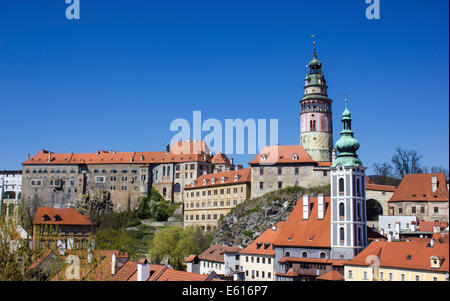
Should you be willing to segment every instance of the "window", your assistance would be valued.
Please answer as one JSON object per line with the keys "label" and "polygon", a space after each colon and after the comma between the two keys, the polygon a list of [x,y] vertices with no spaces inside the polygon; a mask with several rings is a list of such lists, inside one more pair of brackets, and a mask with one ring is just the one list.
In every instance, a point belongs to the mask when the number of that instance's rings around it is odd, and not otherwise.
{"label": "window", "polygon": [[[268,264],[271,264],[271,258],[268,258]],[[270,273],[269,272],[269,274],[270,274]],[[270,276],[269,277],[270,279]]]}
{"label": "window", "polygon": [[398,210],[399,214],[402,214],[402,208],[399,208]]}
{"label": "window", "polygon": [[295,175],[298,175],[299,173],[299,168],[295,168]]}
{"label": "window", "polygon": [[439,213],[439,207],[434,207],[434,213]]}
{"label": "window", "polygon": [[349,270],[348,273],[348,278],[351,279],[353,278],[352,270]]}
{"label": "window", "polygon": [[285,252],[285,257],[290,257],[290,252],[288,251]]}
{"label": "window", "polygon": [[424,214],[425,212],[425,207],[421,207],[421,213]]}
{"label": "window", "polygon": [[405,274],[401,274],[401,281],[405,281]]}
{"label": "window", "polygon": [[341,178],[339,180],[339,193],[342,194],[344,193],[344,180],[345,179]]}
{"label": "window", "polygon": [[95,178],[95,182],[98,183],[104,183],[105,179],[105,177],[99,176]]}
{"label": "window", "polygon": [[389,280],[392,281],[393,281],[393,274],[391,273],[389,273]]}
{"label": "window", "polygon": [[363,279],[365,280],[369,279],[367,277],[367,271],[364,271],[363,274]]}
{"label": "window", "polygon": [[326,253],[322,252],[320,254],[320,258],[323,259],[327,258],[326,257]]}
{"label": "window", "polygon": [[416,281],[420,281],[420,276],[418,275],[416,275],[415,279]]}
{"label": "window", "polygon": [[260,189],[263,189],[264,183],[265,182],[260,182]]}
{"label": "window", "polygon": [[412,208],[412,213],[415,214],[416,212],[416,208],[414,205]]}
{"label": "window", "polygon": [[340,242],[342,242],[343,244],[345,237],[345,231],[343,227],[340,228],[340,233],[339,238],[340,236]]}
{"label": "window", "polygon": [[383,281],[384,279],[384,273],[382,272],[380,272],[379,280]]}
{"label": "window", "polygon": [[339,203],[339,216],[340,218],[344,218],[345,216],[345,206],[343,202]]}
{"label": "window", "polygon": [[278,189],[281,189],[283,185],[282,186],[283,182],[279,181],[278,184]]}
{"label": "window", "polygon": [[262,168],[260,168],[260,175],[263,175],[264,171],[264,169]]}
{"label": "window", "polygon": [[282,175],[282,168],[278,168],[278,175]]}
{"label": "window", "polygon": [[303,252],[302,253],[302,258],[307,258],[308,256],[307,252],[305,251]]}

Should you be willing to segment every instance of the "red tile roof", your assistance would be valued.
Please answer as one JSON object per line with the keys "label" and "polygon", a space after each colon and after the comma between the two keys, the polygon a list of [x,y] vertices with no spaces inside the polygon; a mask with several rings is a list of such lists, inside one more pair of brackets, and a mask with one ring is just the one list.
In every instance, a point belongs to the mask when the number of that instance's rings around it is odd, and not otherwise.
{"label": "red tile roof", "polygon": [[229,246],[217,245],[212,245],[206,250],[198,256],[200,260],[210,261],[213,262],[224,263],[224,253],[239,253],[242,249],[238,247]]}
{"label": "red tile roof", "polygon": [[[365,266],[369,266],[373,263],[365,260],[371,255],[378,256],[380,267],[386,267],[417,270],[438,271],[449,271],[449,244],[436,242],[433,247],[428,247],[429,243],[429,240],[425,242],[414,240],[410,242],[402,242],[374,241],[354,258],[346,263],[346,265]],[[436,269],[431,268],[430,259],[431,256],[438,256],[442,262],[440,267]]]}
{"label": "red tile roof", "polygon": [[180,271],[169,268],[166,268],[161,271],[157,276],[153,278],[152,277],[148,280],[151,281],[204,281],[208,280],[209,276],[210,275],[205,275],[192,273],[184,271]]}
{"label": "red tile roof", "polygon": [[171,147],[169,152],[162,151],[148,152],[127,152],[105,151],[99,151],[96,153],[53,153],[46,150],[42,150],[30,159],[22,163],[24,165],[50,165],[63,164],[67,165],[90,164],[114,164],[133,163],[140,164],[182,162],[210,162],[211,158],[210,154],[206,152],[207,148],[204,142],[195,142],[174,143]]}
{"label": "red tile roof", "polygon": [[230,160],[228,158],[225,154],[218,152],[212,159],[212,163],[215,164],[230,164]]}
{"label": "red tile roof", "polygon": [[[250,183],[251,181],[250,177],[251,173],[251,169],[247,167],[246,169],[242,169],[209,174],[202,175],[192,182],[194,184],[189,184],[184,187],[185,190],[202,188],[209,187],[213,187],[225,185],[239,184],[246,183]],[[224,178],[224,182],[222,182],[222,177]],[[235,181],[236,175],[237,177]]]}
{"label": "red tile roof", "polygon": [[[91,225],[89,217],[83,215],[72,208],[62,208],[42,207],[38,207],[36,211],[34,219],[33,224],[49,224],[72,225]],[[47,221],[43,220],[45,215],[50,219]],[[55,216],[59,216],[61,220],[59,221],[56,220]]]}
{"label": "red tile roof", "polygon": [[294,271],[293,268],[290,268],[286,274],[284,274],[277,272],[276,274],[277,276],[292,277],[297,277],[300,275]]}
{"label": "red tile roof", "polygon": [[343,281],[345,280],[343,276],[343,275],[336,271],[331,271],[318,277],[315,278],[318,280],[336,281]]}
{"label": "red tile roof", "polygon": [[196,255],[190,255],[186,260],[186,262],[191,262],[198,256]]}
{"label": "red tile roof", "polygon": [[367,175],[365,178],[365,184],[366,190],[385,191],[391,192],[395,192],[397,188],[398,187],[387,185],[383,185],[375,184]]}
{"label": "red tile roof", "polygon": [[263,233],[257,238],[246,248],[239,253],[243,254],[267,255],[274,255],[275,251],[273,245],[276,239],[281,232],[284,222],[278,222],[275,226],[267,230]]}
{"label": "red tile roof", "polygon": [[[304,148],[300,145],[287,145],[283,146],[279,145],[277,146],[265,146],[258,155],[255,156],[253,160],[248,163],[251,165],[263,165],[279,163],[317,163],[309,155]],[[298,159],[294,159],[294,155],[296,155]],[[265,154],[266,159],[262,158]]]}
{"label": "red tile roof", "polygon": [[286,221],[280,233],[275,241],[274,245],[279,246],[293,246],[316,247],[330,247],[330,210],[329,205],[330,201],[330,197],[324,197],[324,218],[320,220],[318,218],[318,199],[316,195],[315,197],[310,197],[310,202],[312,209],[307,220],[303,220],[303,215],[302,208],[303,198],[301,197]]}
{"label": "red tile roof", "polygon": [[[418,228],[419,231],[429,232],[433,232],[436,221],[425,221],[421,220],[423,221],[419,221]],[[439,229],[439,230],[444,229],[448,227],[448,222],[440,221],[438,221]]]}
{"label": "red tile roof", "polygon": [[[449,201],[449,192],[446,187],[446,179],[444,173],[430,173],[426,174],[409,174],[405,175],[391,199],[388,201],[390,202],[419,201],[429,201],[436,202],[440,201],[447,202]],[[436,191],[432,193],[432,178],[433,176],[437,178],[439,185]]]}

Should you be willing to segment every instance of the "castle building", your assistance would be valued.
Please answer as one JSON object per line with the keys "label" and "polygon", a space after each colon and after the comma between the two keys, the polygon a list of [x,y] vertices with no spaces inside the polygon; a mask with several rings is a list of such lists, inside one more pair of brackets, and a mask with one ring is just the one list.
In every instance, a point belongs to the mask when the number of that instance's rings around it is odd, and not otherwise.
{"label": "castle building", "polygon": [[300,101],[301,106],[300,121],[300,145],[302,145],[314,161],[322,162],[323,161],[328,162],[332,161],[333,134],[332,129],[332,113],[331,106],[332,100],[328,98],[326,80],[322,68],[322,64],[317,58],[316,46],[314,41],[314,48],[313,59],[309,62],[307,74],[305,79],[304,96]]}
{"label": "castle building", "polygon": [[0,170],[0,208],[1,216],[6,218],[7,221],[11,216],[16,216],[18,208],[18,203],[21,197],[22,181],[22,170]]}
{"label": "castle building", "polygon": [[347,98],[345,101],[345,109],[342,115],[343,130],[340,132],[341,137],[336,143],[336,148],[339,153],[331,168],[331,258],[336,259],[351,259],[367,246],[368,242],[367,237],[367,226],[365,189],[365,169],[362,164],[356,153],[359,147],[359,142],[354,138],[354,134],[351,128],[351,114],[347,107]]}
{"label": "castle building", "polygon": [[184,223],[184,227],[193,226],[199,226],[204,230],[210,231],[217,227],[219,219],[226,214],[233,208],[250,197],[250,168],[242,169],[203,175],[192,181],[192,183],[184,187],[184,214],[185,218]]}
{"label": "castle building", "polygon": [[108,210],[121,211],[136,208],[141,197],[146,195],[153,186],[167,200],[183,203],[183,187],[191,183],[201,175],[213,172],[214,166],[211,153],[203,141],[180,141],[168,146],[166,151],[146,152],[134,152],[100,151],[96,153],[54,153],[44,150],[23,162],[23,176],[22,197],[32,215],[38,206],[61,207],[81,207],[87,210]]}

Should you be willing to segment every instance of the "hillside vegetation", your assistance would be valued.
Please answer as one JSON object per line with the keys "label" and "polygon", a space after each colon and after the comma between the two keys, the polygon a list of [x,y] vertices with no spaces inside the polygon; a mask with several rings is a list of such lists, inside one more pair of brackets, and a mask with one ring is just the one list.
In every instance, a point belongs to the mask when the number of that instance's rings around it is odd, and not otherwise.
{"label": "hillside vegetation", "polygon": [[300,197],[305,194],[314,195],[323,194],[329,197],[330,193],[330,185],[311,188],[305,188],[297,186],[289,187],[268,193],[260,197],[247,200],[237,206],[228,214],[223,217],[219,222],[212,244],[246,247],[263,232],[271,227],[278,222],[286,220],[289,215],[292,211]]}

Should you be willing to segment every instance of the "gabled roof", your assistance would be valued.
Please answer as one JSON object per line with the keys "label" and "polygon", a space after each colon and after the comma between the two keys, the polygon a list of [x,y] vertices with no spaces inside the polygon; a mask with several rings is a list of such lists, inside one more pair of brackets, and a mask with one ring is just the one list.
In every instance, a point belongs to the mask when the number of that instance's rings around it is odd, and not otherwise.
{"label": "gabled roof", "polygon": [[[91,225],[89,217],[83,215],[72,208],[62,208],[42,207],[38,207],[36,211],[34,219],[33,224],[39,224],[43,225],[47,224],[70,225]],[[54,218],[59,216],[60,219]]]}
{"label": "gabled roof", "polygon": [[228,158],[225,154],[219,152],[211,160],[213,164],[230,164],[230,160]]}
{"label": "gabled roof", "polygon": [[280,163],[317,163],[309,155],[306,151],[303,146],[299,145],[278,145],[276,146],[266,146],[262,149],[260,153],[255,156],[253,160],[248,163],[251,165],[264,165]]}
{"label": "gabled roof", "polygon": [[275,226],[265,231],[248,246],[243,250],[239,253],[244,254],[267,255],[274,255],[275,253],[273,244],[281,232],[282,227],[283,229],[284,221],[278,222]]}
{"label": "gabled roof", "polygon": [[201,260],[202,260],[221,263],[224,263],[224,254],[227,253],[239,253],[242,249],[238,247],[229,246],[217,245],[212,245],[206,250],[197,257]]}
{"label": "gabled roof", "polygon": [[[185,190],[202,188],[219,186],[226,185],[247,183],[251,182],[250,174],[251,176],[251,171],[250,167],[245,169],[242,169],[222,172],[203,175],[194,180],[193,184],[189,184],[184,187]],[[225,180],[222,182],[222,178]]]}
{"label": "gabled roof", "polygon": [[[404,241],[400,242],[374,241],[354,258],[346,263],[346,265],[365,266],[369,266],[373,263],[365,260],[371,255],[379,256],[379,267],[386,267],[406,269],[419,270],[449,272],[449,244],[436,242],[433,247],[429,247],[429,240],[424,242],[422,241],[413,240],[410,242]],[[441,264],[438,269],[431,268],[430,257],[432,256],[436,256],[440,258]]]}
{"label": "gabled roof", "polygon": [[[449,201],[449,192],[446,187],[446,179],[444,173],[430,173],[426,174],[406,174],[403,178],[394,194],[388,202],[420,201],[436,202],[440,201],[447,202]],[[432,189],[432,178],[435,176],[438,184],[437,190],[433,192]]]}
{"label": "gabled roof", "polygon": [[189,257],[186,259],[186,262],[190,262],[194,261],[195,258],[197,258],[197,255],[194,254],[194,255],[187,256]]}
{"label": "gabled roof", "polygon": [[308,220],[303,220],[303,213],[302,209],[303,199],[301,196],[296,205],[283,226],[283,227],[274,244],[276,246],[291,246],[314,247],[323,247],[327,248],[330,247],[330,210],[329,205],[330,201],[330,197],[324,197],[324,218],[320,220],[318,218],[318,197],[316,196],[310,198],[310,212]]}

